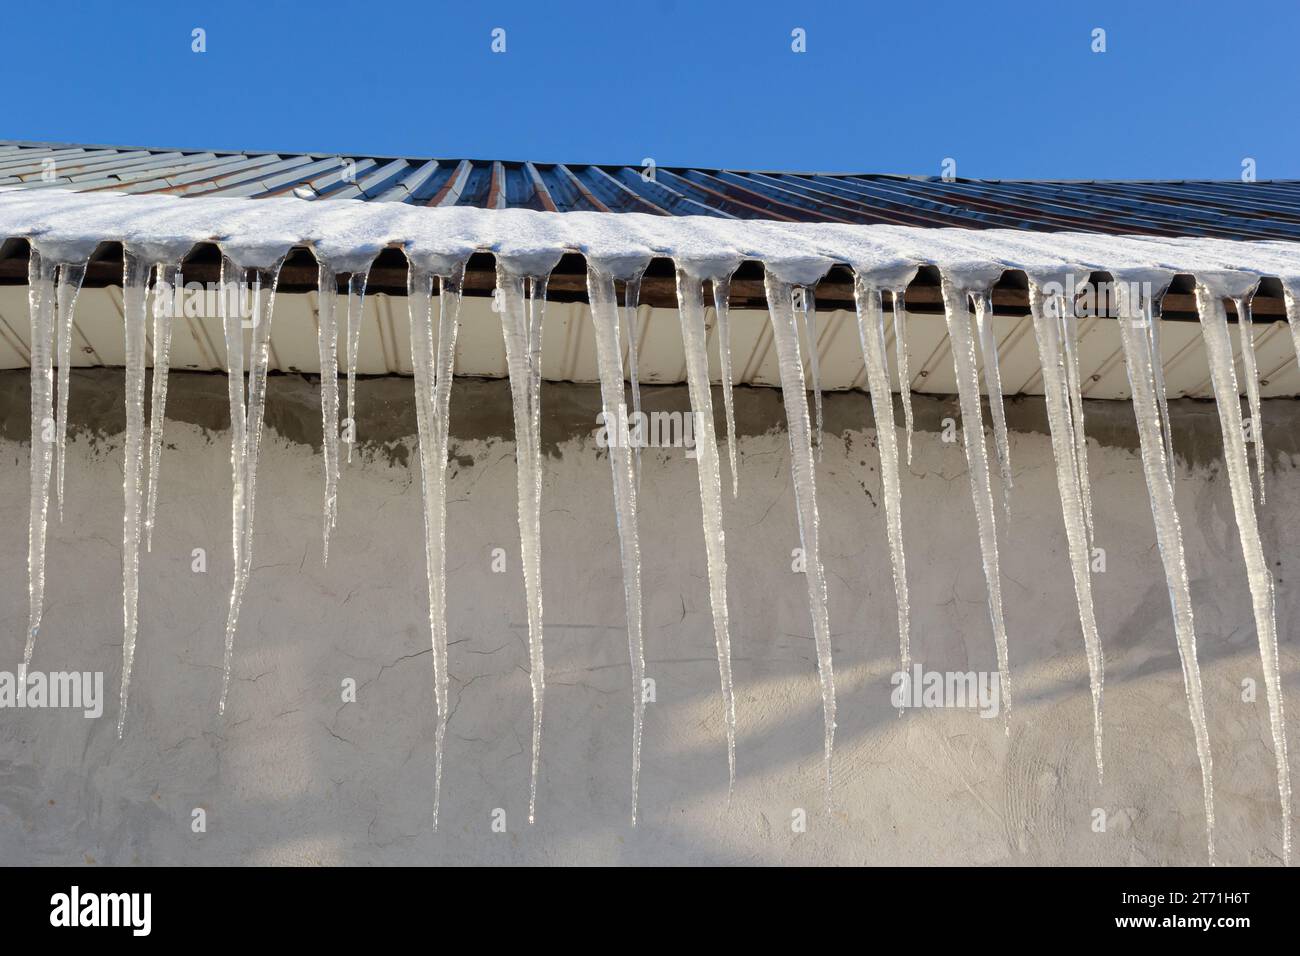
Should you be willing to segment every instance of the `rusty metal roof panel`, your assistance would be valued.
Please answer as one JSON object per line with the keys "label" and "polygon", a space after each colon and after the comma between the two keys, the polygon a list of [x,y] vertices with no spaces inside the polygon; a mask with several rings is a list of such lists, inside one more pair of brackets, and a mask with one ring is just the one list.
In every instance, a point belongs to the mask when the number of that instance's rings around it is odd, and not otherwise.
{"label": "rusty metal roof panel", "polygon": [[385,186],[375,188],[373,194],[367,197],[370,201],[383,202],[408,202],[436,173],[440,165],[435,159],[407,166],[395,179]]}
{"label": "rusty metal roof panel", "polygon": [[1300,181],[1032,181],[947,179],[935,177],[700,169],[696,168],[538,164],[516,161],[165,149],[0,140],[0,185],[11,187],[164,192],[181,195],[276,196],[559,211],[628,212],[816,222],[887,223],[927,227],[992,228],[1300,241]]}

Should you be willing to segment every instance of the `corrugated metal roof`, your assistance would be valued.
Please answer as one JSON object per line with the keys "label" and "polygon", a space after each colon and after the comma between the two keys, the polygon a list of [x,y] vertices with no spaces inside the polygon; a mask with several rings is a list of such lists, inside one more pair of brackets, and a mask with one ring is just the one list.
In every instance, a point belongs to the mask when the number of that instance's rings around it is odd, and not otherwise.
{"label": "corrugated metal roof", "polygon": [[883,175],[737,171],[695,168],[546,164],[484,160],[182,150],[0,141],[0,186],[251,197],[294,195],[308,200],[357,199],[364,201],[568,211],[580,210],[816,222],[873,223],[1157,235],[1300,240],[1300,181],[993,181]]}

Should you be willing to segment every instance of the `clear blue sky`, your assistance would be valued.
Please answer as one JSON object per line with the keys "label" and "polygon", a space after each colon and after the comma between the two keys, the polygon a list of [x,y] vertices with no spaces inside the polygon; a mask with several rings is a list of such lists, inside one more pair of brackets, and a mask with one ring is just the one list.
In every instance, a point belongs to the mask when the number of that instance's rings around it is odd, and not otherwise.
{"label": "clear blue sky", "polygon": [[[880,2],[630,0],[626,2],[276,2],[66,2],[55,5],[8,0],[0,16],[0,74],[6,94],[0,113],[0,138],[160,146],[637,164],[651,156],[659,165],[938,174],[945,157],[956,159],[958,176],[1056,178],[1238,178],[1244,156],[1256,159],[1259,178],[1300,178],[1299,1],[1207,2],[1199,0]],[[207,53],[191,52],[193,28],[206,29]],[[1105,29],[1106,53],[1091,52],[1093,28]],[[491,31],[506,30],[506,53],[493,54]],[[806,53],[791,52],[793,29],[806,30]]]}

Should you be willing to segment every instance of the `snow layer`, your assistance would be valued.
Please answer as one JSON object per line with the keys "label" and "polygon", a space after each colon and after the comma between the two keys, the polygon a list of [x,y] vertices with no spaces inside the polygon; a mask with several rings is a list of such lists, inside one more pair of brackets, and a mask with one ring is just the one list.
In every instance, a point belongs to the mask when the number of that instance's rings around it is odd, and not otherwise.
{"label": "snow layer", "polygon": [[1294,244],[1272,241],[1122,237],[1055,233],[1050,236],[1007,230],[973,230],[727,220],[711,217],[659,217],[650,215],[418,207],[395,203],[314,202],[295,199],[187,198],[46,190],[0,190],[0,236],[33,238],[57,261],[71,261],[65,250],[79,251],[83,259],[101,241],[128,241],[153,261],[172,261],[193,243],[214,242],[240,266],[268,268],[297,243],[309,245],[338,272],[350,271],[388,245],[406,248],[412,255],[457,260],[475,251],[493,251],[525,263],[521,271],[536,273],[549,270],[525,265],[528,259],[553,263],[558,251],[575,251],[599,260],[620,279],[633,275],[653,256],[666,256],[691,265],[692,273],[707,278],[728,276],[741,259],[761,260],[784,281],[794,285],[814,284],[834,262],[845,263],[880,287],[893,287],[890,276],[908,276],[917,264],[936,264],[963,287],[981,286],[991,267],[1021,268],[1031,275],[1059,274],[1063,267],[1144,273],[1149,281],[1177,273],[1193,273],[1222,295],[1246,295],[1261,274],[1290,278],[1300,277],[1300,252]]}

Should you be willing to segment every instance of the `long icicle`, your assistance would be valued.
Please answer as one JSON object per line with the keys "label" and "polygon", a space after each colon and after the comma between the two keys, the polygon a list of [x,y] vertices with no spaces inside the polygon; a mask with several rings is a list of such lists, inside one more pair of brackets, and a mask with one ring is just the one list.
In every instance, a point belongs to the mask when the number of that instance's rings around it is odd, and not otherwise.
{"label": "long icicle", "polygon": [[799,347],[798,328],[793,306],[793,286],[768,273],[764,277],[774,342],[777,351],[790,448],[792,476],[818,664],[824,715],[824,784],[826,807],[830,810],[832,791],[832,761],[836,708],[831,641],[827,603],[827,588],[819,550],[819,519],[816,501],[814,461],[805,381]]}
{"label": "long icicle", "polygon": [[237,606],[244,539],[245,507],[245,466],[247,423],[242,307],[243,271],[236,268],[229,258],[223,257],[221,270],[219,303],[223,325],[226,356],[229,413],[231,425],[232,513],[232,583],[225,638],[222,693],[219,703],[219,713],[224,713],[227,682],[231,667],[233,651],[234,622],[237,618]]}
{"label": "long icicle", "polygon": [[1066,380],[1069,392],[1071,412],[1071,427],[1074,438],[1076,465],[1084,510],[1085,521],[1090,537],[1093,530],[1093,517],[1091,487],[1088,467],[1087,444],[1083,415],[1082,392],[1077,344],[1078,340],[1077,320],[1074,301],[1060,295],[1058,299],[1057,312],[1066,359]]}
{"label": "long icicle", "polygon": [[736,441],[729,307],[730,277],[720,279],[714,278],[711,283],[717,321],[719,364],[727,431],[727,440],[733,499],[738,497],[738,451]]}
{"label": "long icicle", "polygon": [[[270,338],[275,292],[282,260],[269,269],[248,270],[235,266],[227,257],[223,262],[223,307],[228,356],[228,376],[238,379],[229,385],[232,410],[232,469],[238,463],[239,473],[232,498],[235,565],[226,631],[222,689],[218,710],[224,715],[233,661],[233,641],[251,568],[256,476],[265,406],[270,357]],[[250,270],[254,273],[250,299],[252,332],[246,404],[244,400],[243,365],[243,346],[242,285]],[[239,411],[238,436],[234,425],[237,403]],[[243,442],[237,455],[234,447],[237,439]]]}
{"label": "long icicle", "polygon": [[727,597],[725,539],[722,517],[722,490],[708,364],[702,282],[679,268],[677,272],[677,291],[686,361],[688,388],[695,425],[695,446],[708,569],[712,613],[726,728],[729,775],[728,798],[734,792],[736,719],[732,675]]}
{"label": "long icicle", "polygon": [[800,287],[803,322],[808,346],[809,369],[814,396],[815,416],[815,444],[818,461],[822,460],[824,450],[823,445],[824,434],[823,423],[823,397],[821,384],[819,347],[815,295],[813,287]]}
{"label": "long icicle", "polygon": [[[1141,306],[1132,302],[1132,289],[1123,292],[1131,308],[1140,308],[1149,341],[1154,392],[1158,407],[1165,449],[1165,456],[1171,482],[1175,480],[1175,464],[1172,435],[1172,428],[1168,405],[1161,341],[1161,325],[1162,319],[1160,303],[1164,293],[1163,289],[1147,294],[1140,294]],[[1137,318],[1137,314],[1127,317],[1121,311],[1120,318]]]}
{"label": "long icicle", "polygon": [[25,687],[27,671],[33,654],[35,641],[42,621],[50,479],[55,439],[53,361],[55,326],[54,322],[56,263],[43,255],[33,246],[30,251],[28,289],[30,315],[31,395],[31,422],[28,581],[29,599],[29,624],[18,685]]}
{"label": "long icicle", "polygon": [[904,289],[896,288],[891,293],[898,380],[900,396],[904,414],[906,446],[906,462],[910,466],[912,459],[912,443],[914,428],[914,420],[911,394],[907,337],[907,321]]}
{"label": "long icicle", "polygon": [[[628,344],[627,352],[628,360],[628,372],[634,420],[642,428],[641,399],[638,355],[640,340],[639,315],[639,300],[642,275],[638,274],[624,282],[624,310],[626,317]],[[634,447],[635,469],[638,491],[640,490],[642,442],[636,442]]]}
{"label": "long icicle", "polygon": [[1262,411],[1258,370],[1255,350],[1252,314],[1252,295],[1248,294],[1233,300],[1237,315],[1242,367],[1251,419],[1251,439],[1256,467],[1259,505],[1265,504],[1265,469],[1266,457],[1264,443]]}
{"label": "long icicle", "polygon": [[170,353],[174,312],[184,283],[179,264],[158,265],[156,273],[153,308],[153,353],[149,432],[149,447],[146,500],[144,518],[146,550],[152,551],[152,535],[155,522],[165,422],[165,413],[170,364]]}
{"label": "long icicle", "polygon": [[348,280],[346,333],[347,339],[347,430],[347,462],[351,464],[353,448],[357,441],[357,423],[355,403],[355,386],[361,327],[364,314],[364,300],[369,268],[351,273]]}
{"label": "long icicle", "polygon": [[[541,580],[540,515],[540,396],[541,314],[536,309],[536,281],[512,273],[499,261],[497,267],[497,289],[512,398],[516,439],[518,518],[529,627],[530,682],[533,702],[533,747],[530,778],[529,821],[534,821],[544,693],[543,616]],[[526,295],[529,284],[533,286],[534,296]]]}
{"label": "long icicle", "polygon": [[[1138,431],[1142,461],[1161,558],[1166,578],[1186,696],[1202,777],[1209,862],[1215,861],[1214,835],[1213,767],[1196,646],[1193,609],[1180,525],[1175,506],[1172,475],[1165,459],[1165,445],[1154,387],[1151,341],[1148,330],[1124,317],[1133,314],[1131,302],[1120,310],[1119,326]],[[1133,294],[1123,283],[1118,283],[1121,298]]]}
{"label": "long icicle", "polygon": [[987,290],[974,297],[974,313],[984,374],[985,388],[994,426],[995,443],[1003,494],[1004,514],[1010,515],[1010,497],[1013,483],[1008,436],[996,338],[992,325],[993,310],[991,292]]}
{"label": "long icicle", "polygon": [[320,368],[324,479],[324,492],[322,522],[322,564],[328,563],[330,534],[337,522],[338,507],[339,453],[338,318],[337,314],[338,294],[338,279],[334,271],[322,261],[318,273],[318,353]]}
{"label": "long icicle", "polygon": [[530,684],[534,705],[530,783],[529,824],[535,820],[536,791],[539,774],[544,695],[545,690],[543,644],[540,525],[542,482],[541,422],[542,346],[544,316],[549,276],[528,278],[528,323],[527,327],[528,391],[530,406],[529,437],[532,448],[532,494],[529,504],[536,519],[532,561],[536,595],[535,608],[537,641],[535,645],[530,644]]}
{"label": "long icicle", "polygon": [[61,264],[59,268],[56,289],[58,384],[57,399],[57,468],[56,491],[59,521],[63,520],[64,485],[66,470],[66,447],[68,424],[68,406],[70,383],[73,319],[75,304],[87,267],[86,261]]}
{"label": "long icicle", "polygon": [[983,428],[975,354],[966,291],[958,289],[945,275],[942,281],[946,320],[951,343],[962,415],[963,435],[974,506],[976,512],[983,566],[987,587],[989,612],[997,654],[1003,706],[1004,726],[1008,734],[1011,702],[1008,643],[1003,613],[995,512]]}
{"label": "long icicle", "polygon": [[122,737],[126,715],[138,628],[139,572],[142,514],[141,482],[144,451],[144,398],[146,373],[147,285],[151,271],[151,266],[128,247],[124,254],[123,301],[126,373],[125,403],[126,420],[124,471],[123,562],[123,649],[119,713],[117,724],[118,738]]}
{"label": "long icicle", "polygon": [[[436,595],[439,601],[440,655],[436,653],[434,671],[439,723],[436,740],[436,784],[434,822],[436,828],[441,779],[442,751],[450,709],[448,685],[448,637],[446,619],[446,517],[447,463],[449,455],[449,414],[464,277],[464,263],[453,268],[451,276],[439,276],[439,314],[438,337],[434,354],[436,362],[433,419],[436,426],[435,473],[439,481],[436,499],[440,507],[437,547],[437,568]],[[534,754],[538,749],[541,740],[534,739]],[[540,468],[538,472],[538,495],[540,501]],[[536,730],[540,734],[540,720]]]}
{"label": "long icicle", "polygon": [[435,776],[433,806],[433,828],[438,827],[445,734],[449,714],[447,625],[446,620],[446,474],[449,409],[463,273],[463,265],[450,277],[439,277],[438,331],[435,345],[432,315],[432,272],[412,268],[408,274],[408,302],[411,324],[411,342],[421,466],[421,481],[425,527],[426,576],[428,592],[437,721],[435,737]]}
{"label": "long icicle", "polygon": [[900,672],[910,681],[911,669],[909,615],[909,600],[901,520],[901,490],[898,446],[892,396],[887,367],[884,316],[881,290],[868,286],[860,276],[854,281],[859,333],[876,430],[881,469],[888,536],[898,615],[900,658]]}
{"label": "long icicle", "polygon": [[1057,317],[1048,312],[1058,304],[1058,299],[1045,300],[1040,288],[1035,284],[1030,291],[1031,314],[1039,353],[1058,489],[1061,500],[1075,594],[1089,672],[1093,709],[1094,752],[1099,785],[1103,778],[1102,698],[1104,678],[1104,657],[1096,623],[1091,584],[1091,557],[1089,536],[1084,514],[1075,457],[1074,435],[1070,423],[1070,401],[1066,377],[1066,360]]}
{"label": "long icicle", "polygon": [[640,759],[645,697],[645,666],[642,633],[641,576],[637,515],[637,501],[633,457],[630,453],[629,438],[621,423],[625,419],[624,386],[615,285],[612,275],[588,267],[588,291],[595,334],[601,388],[603,419],[610,438],[607,450],[610,460],[624,584],[633,695],[632,782],[632,824],[636,825],[639,793]]}
{"label": "long icicle", "polygon": [[245,537],[240,598],[241,604],[251,571],[256,479],[264,421],[266,394],[270,363],[270,339],[275,295],[280,263],[269,270],[254,269],[253,326],[248,381],[247,428],[246,438],[248,450],[245,456],[246,480],[245,486],[247,517],[244,528]]}
{"label": "long icicle", "polygon": [[[1283,861],[1289,865],[1291,850],[1291,795],[1275,617],[1274,581],[1262,548],[1250,481],[1249,467],[1242,427],[1240,402],[1224,300],[1198,281],[1196,289],[1197,303],[1223,437],[1225,459],[1252,603],[1267,693],[1283,820]],[[1254,421],[1255,436],[1259,435],[1259,421]]]}

